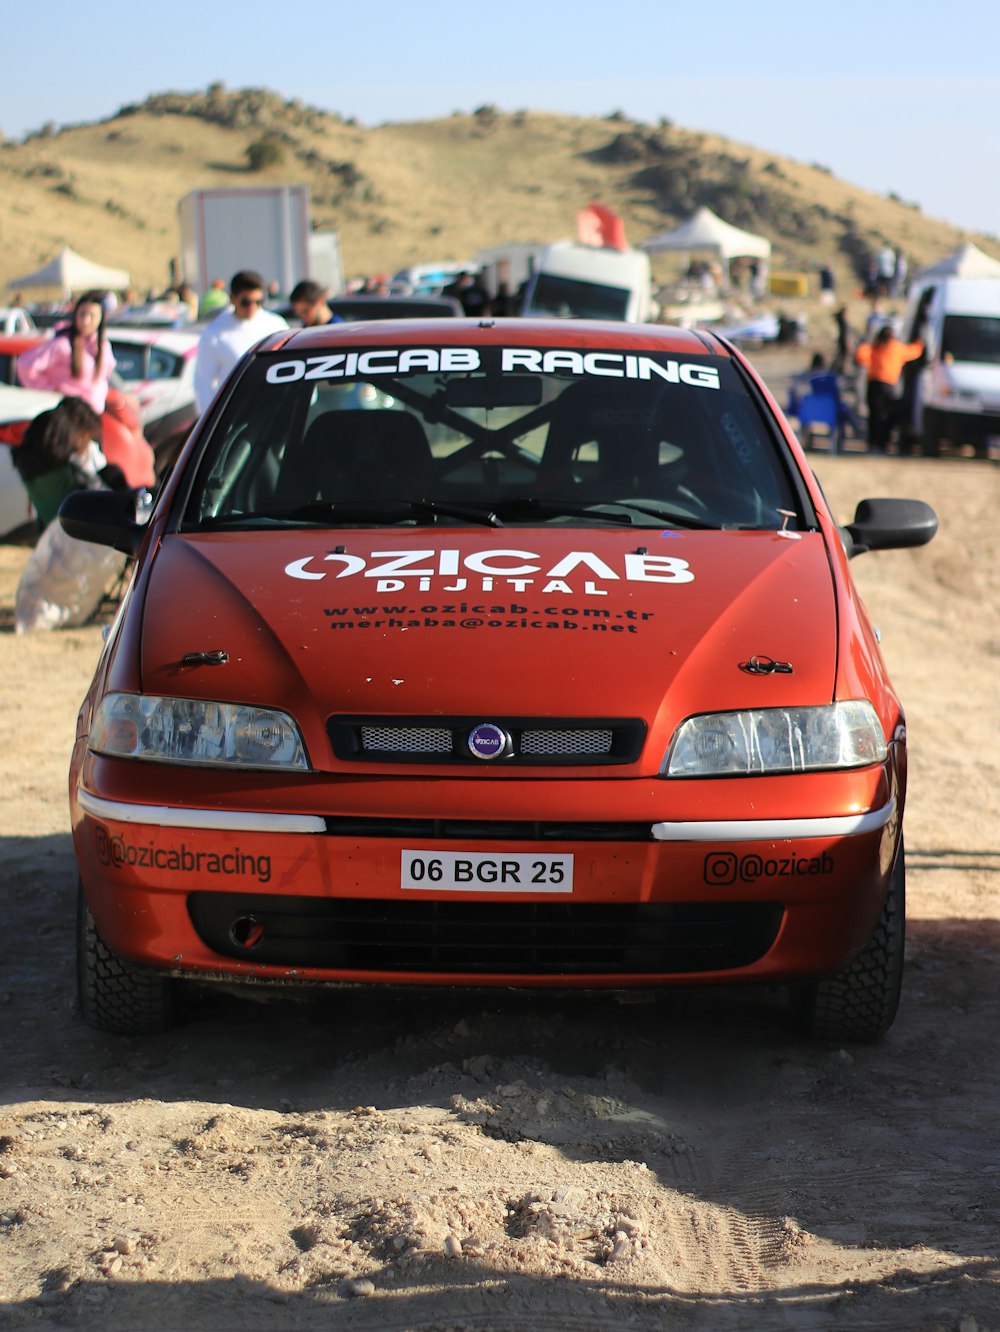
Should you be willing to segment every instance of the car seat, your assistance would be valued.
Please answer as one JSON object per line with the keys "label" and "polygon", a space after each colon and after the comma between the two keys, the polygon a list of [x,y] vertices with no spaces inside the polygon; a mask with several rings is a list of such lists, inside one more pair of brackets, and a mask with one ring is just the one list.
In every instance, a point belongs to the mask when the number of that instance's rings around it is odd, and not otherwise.
{"label": "car seat", "polygon": [[671,498],[685,478],[689,467],[685,446],[689,435],[686,413],[677,398],[640,393],[631,385],[628,394],[586,384],[567,389],[560,399],[550,429],[542,459],[541,482],[550,494],[599,501],[634,498]]}
{"label": "car seat", "polygon": [[297,448],[287,449],[278,486],[279,503],[284,508],[315,502],[356,501],[424,498],[433,472],[433,461],[427,437],[419,420],[408,412],[394,409],[347,409],[328,412],[312,421]]}

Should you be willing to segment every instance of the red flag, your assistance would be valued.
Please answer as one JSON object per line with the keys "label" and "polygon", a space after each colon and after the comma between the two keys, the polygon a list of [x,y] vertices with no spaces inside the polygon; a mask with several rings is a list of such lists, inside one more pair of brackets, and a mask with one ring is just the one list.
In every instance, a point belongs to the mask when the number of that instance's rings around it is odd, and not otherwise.
{"label": "red flag", "polygon": [[614,210],[597,203],[592,203],[585,209],[577,213],[578,238],[581,244],[624,251],[627,247],[623,220]]}

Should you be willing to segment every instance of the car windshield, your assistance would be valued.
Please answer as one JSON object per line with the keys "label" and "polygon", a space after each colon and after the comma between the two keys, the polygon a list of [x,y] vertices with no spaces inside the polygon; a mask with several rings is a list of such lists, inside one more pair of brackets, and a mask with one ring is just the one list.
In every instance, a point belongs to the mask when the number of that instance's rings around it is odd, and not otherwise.
{"label": "car windshield", "polygon": [[544,273],[538,276],[531,299],[532,314],[575,318],[625,320],[630,293],[628,289]]}
{"label": "car windshield", "polygon": [[1000,318],[992,316],[962,316],[952,315],[945,317],[942,336],[942,354],[951,358],[955,361],[1000,364]]}
{"label": "car windshield", "polygon": [[360,346],[327,354],[260,353],[249,361],[203,446],[181,523],[186,530],[236,526],[525,525],[556,524],[777,530],[804,525],[800,504],[771,424],[727,358],[551,348]]}
{"label": "car windshield", "polygon": [[447,300],[422,300],[418,298],[366,297],[356,300],[332,300],[328,303],[332,313],[344,322],[357,322],[373,319],[384,319],[440,317],[449,317],[462,313]]}

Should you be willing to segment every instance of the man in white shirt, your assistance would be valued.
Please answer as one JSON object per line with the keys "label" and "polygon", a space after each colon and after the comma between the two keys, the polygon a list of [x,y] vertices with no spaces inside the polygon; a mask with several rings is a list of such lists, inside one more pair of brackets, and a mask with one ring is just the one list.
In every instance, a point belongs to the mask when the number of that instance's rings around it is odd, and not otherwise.
{"label": "man in white shirt", "polygon": [[206,327],[200,338],[196,358],[194,388],[199,413],[203,413],[210,404],[218,388],[246,351],[266,335],[289,327],[283,318],[264,308],[264,282],[261,275],[251,270],[242,270],[233,276],[230,286],[231,306],[218,314]]}

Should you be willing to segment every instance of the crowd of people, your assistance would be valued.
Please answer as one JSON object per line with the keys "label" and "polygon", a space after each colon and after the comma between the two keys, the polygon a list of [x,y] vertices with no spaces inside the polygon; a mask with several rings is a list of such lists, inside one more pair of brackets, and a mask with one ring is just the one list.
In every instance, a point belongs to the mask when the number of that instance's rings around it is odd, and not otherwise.
{"label": "crowd of people", "polygon": [[[816,411],[817,419],[829,425],[833,448],[849,436],[864,445],[869,454],[886,454],[892,446],[900,453],[912,452],[911,421],[915,376],[923,363],[925,348],[922,340],[903,341],[899,335],[899,316],[883,309],[878,290],[870,296],[864,329],[857,334],[850,325],[847,305],[840,305],[835,312],[835,350],[828,363],[823,353],[814,353],[809,367],[792,379],[786,408],[787,414],[806,426],[804,434],[810,442],[809,413]],[[829,400],[822,408],[815,401],[816,394]],[[858,399],[864,397],[864,419],[858,409]]]}
{"label": "crowd of people", "polygon": [[[60,394],[57,406],[36,416],[14,453],[14,462],[31,499],[40,535],[51,525],[66,494],[80,488],[130,488],[120,469],[110,464],[100,448],[102,421],[115,362],[108,335],[108,317],[139,303],[134,293],[85,292],[76,300],[50,338],[21,353],[16,364],[20,384]],[[835,442],[850,434],[874,453],[884,453],[895,444],[901,453],[908,450],[906,419],[907,387],[925,352],[921,341],[904,342],[899,337],[894,316],[883,309],[882,302],[898,293],[906,271],[904,257],[887,247],[872,259],[863,287],[870,308],[863,332],[854,334],[845,303],[835,309],[835,351],[828,361],[824,353],[814,353],[810,365],[792,382],[787,411],[806,416],[808,403],[825,394],[835,400]],[[148,292],[146,304],[159,307],[161,322],[196,325],[200,328],[193,385],[199,413],[205,411],[228,374],[245,352],[265,335],[289,327],[289,319],[309,328],[341,321],[330,305],[328,291],[313,279],[301,279],[286,296],[258,272],[242,268],[227,283],[217,278],[201,296],[183,280],[160,293]],[[503,283],[491,294],[479,273],[463,272],[441,294],[454,299],[469,318],[516,314],[520,301]],[[389,278],[379,274],[350,283],[351,292],[373,298],[390,294]],[[834,304],[835,280],[828,265],[821,271],[821,298],[826,305]],[[863,379],[866,421],[851,401]]]}

